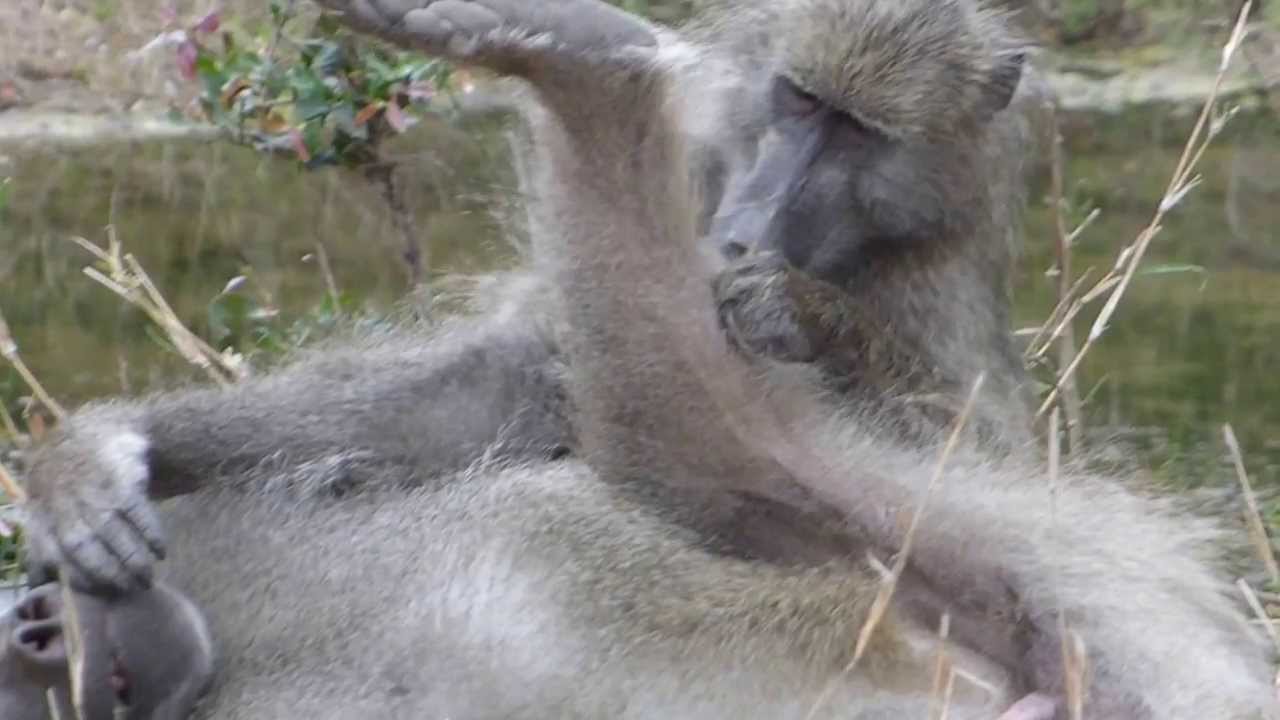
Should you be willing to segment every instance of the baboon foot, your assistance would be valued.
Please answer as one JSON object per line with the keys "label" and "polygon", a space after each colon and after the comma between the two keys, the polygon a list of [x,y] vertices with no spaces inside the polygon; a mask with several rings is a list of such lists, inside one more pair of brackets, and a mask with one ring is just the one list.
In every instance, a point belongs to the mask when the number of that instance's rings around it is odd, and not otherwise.
{"label": "baboon foot", "polygon": [[[14,625],[9,638],[1,639],[0,648],[7,644],[25,679],[37,686],[50,687],[65,679],[68,669],[62,622],[62,600],[59,585],[47,584],[26,593],[12,609]],[[0,651],[0,659],[7,654]]]}
{"label": "baboon foot", "polygon": [[656,39],[652,27],[642,20],[599,0],[320,0],[321,4],[342,12],[345,22],[406,46],[411,46],[436,55],[487,66],[502,73],[525,75],[537,68],[541,60],[571,56],[586,56],[600,60],[625,57],[636,50],[655,47]]}
{"label": "baboon foot", "polygon": [[713,281],[713,291],[720,323],[732,346],[749,355],[769,358],[785,362],[812,362],[817,356],[816,345],[801,321],[797,306],[788,291],[788,267],[785,260],[775,252],[749,256],[721,271]]}

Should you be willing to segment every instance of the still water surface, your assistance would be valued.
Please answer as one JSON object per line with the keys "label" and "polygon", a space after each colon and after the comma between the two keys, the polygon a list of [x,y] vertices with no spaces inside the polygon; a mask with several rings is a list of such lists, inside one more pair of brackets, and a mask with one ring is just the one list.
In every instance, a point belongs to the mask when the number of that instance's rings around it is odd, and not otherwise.
{"label": "still water surface", "polygon": [[[161,348],[142,316],[81,274],[87,255],[66,238],[74,234],[101,241],[109,218],[189,326],[203,334],[210,330],[210,303],[230,279],[251,269],[252,281],[245,289],[290,316],[315,306],[325,295],[325,283],[312,257],[317,242],[327,249],[337,285],[373,308],[390,308],[407,286],[381,199],[358,179],[329,172],[305,174],[285,162],[261,159],[249,151],[223,145],[119,146],[90,152],[10,154],[0,173],[12,175],[11,208],[0,228],[0,301],[25,355],[57,396],[71,403],[124,390],[134,392],[187,377],[190,371]],[[1259,130],[1254,122],[1220,142],[1203,160],[1204,182],[1172,216],[1149,254],[1148,267],[1157,271],[1136,280],[1105,338],[1086,361],[1081,374],[1089,425],[1097,432],[1118,432],[1148,451],[1152,464],[1191,483],[1220,467],[1219,427],[1232,422],[1261,481],[1280,485],[1280,150],[1275,129]],[[404,142],[406,181],[434,272],[474,272],[513,261],[489,210],[512,186],[501,132],[436,127]],[[1086,123],[1068,136],[1067,186],[1074,218],[1097,206],[1103,213],[1078,243],[1074,261],[1078,272],[1093,266],[1099,276],[1148,219],[1178,158],[1179,146],[1144,124],[1108,124],[1101,130]],[[1035,325],[1054,305],[1053,284],[1043,273],[1051,265],[1052,221],[1042,184],[1037,185],[1015,292],[1020,325]],[[22,387],[10,371],[0,368],[0,398],[14,408]]]}

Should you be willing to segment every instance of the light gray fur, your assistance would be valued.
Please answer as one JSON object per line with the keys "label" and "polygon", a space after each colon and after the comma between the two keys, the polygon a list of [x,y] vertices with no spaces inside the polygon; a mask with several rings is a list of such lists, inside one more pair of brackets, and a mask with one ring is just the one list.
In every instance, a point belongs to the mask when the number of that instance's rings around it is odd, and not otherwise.
{"label": "light gray fur", "polygon": [[[705,290],[705,257],[696,249],[696,206],[685,183],[687,163],[666,79],[699,58],[697,50],[654,30],[659,47],[561,48],[555,38],[499,22],[496,29],[468,37],[465,57],[521,70],[548,111],[537,119],[537,146],[544,177],[538,207],[558,233],[546,235],[537,250],[555,262],[568,324],[565,343],[573,402],[581,417],[583,453],[603,475],[705,493],[759,493],[786,500],[794,483],[845,514],[853,529],[890,548],[900,540],[897,515],[920,501],[937,459],[874,431],[875,418],[837,412],[793,384],[761,392],[770,379],[732,351],[717,325],[714,310],[697,301]],[[1225,537],[1214,522],[1175,509],[1172,501],[1144,497],[1116,480],[1068,470],[1055,488],[1037,465],[1010,456],[1000,461],[965,447],[953,460],[916,538],[914,566],[963,601],[972,600],[1012,622],[1021,615],[1032,627],[1026,665],[1034,689],[1060,692],[1063,678],[1056,618],[1060,611],[1083,636],[1091,659],[1090,716],[1102,718],[1257,718],[1278,716],[1263,647],[1247,623],[1218,564]],[[470,3],[527,22],[545,21],[538,8],[524,11],[503,0]],[[413,11],[387,35],[416,31]],[[418,46],[441,48],[442,39],[424,30]],[[830,0],[795,0],[800,7],[831,9]],[[433,21],[430,8],[421,16],[422,28],[450,27]]]}
{"label": "light gray fur", "polygon": [[[98,538],[107,554],[117,549],[116,528],[146,522],[141,502],[101,506],[93,484],[120,485],[85,443],[101,433],[139,432],[151,441],[153,495],[181,494],[208,477],[290,478],[301,482],[218,483],[169,503],[173,581],[206,610],[225,660],[203,718],[475,717],[805,717],[819,699],[829,717],[923,717],[929,704],[929,648],[913,655],[903,640],[933,630],[902,601],[864,665],[844,672],[874,584],[861,556],[831,554],[817,567],[743,559],[712,552],[698,523],[730,528],[762,501],[824,519],[815,535],[828,540],[833,508],[846,531],[883,557],[901,545],[899,519],[919,502],[937,458],[879,428],[876,413],[838,412],[804,373],[765,371],[730,347],[708,295],[713,268],[695,244],[698,204],[691,201],[679,103],[668,102],[676,78],[703,59],[698,48],[664,32],[641,30],[585,0],[443,0],[427,10],[405,0],[325,0],[353,12],[348,21],[398,41],[478,61],[531,79],[546,110],[533,117],[542,188],[537,207],[536,253],[556,279],[565,326],[555,343],[563,354],[582,460],[442,476],[425,428],[376,407],[422,402],[400,372],[383,373],[356,350],[219,394],[209,391],[88,410],[33,464],[33,530],[87,570],[77,542]],[[1236,606],[1216,560],[1225,536],[1215,523],[1125,488],[1118,480],[1068,469],[1054,495],[1041,467],[1018,457],[991,458],[967,446],[954,458],[916,538],[913,572],[942,590],[957,616],[989,616],[979,633],[1029,627],[1029,654],[1020,662],[972,663],[1005,682],[981,709],[963,697],[952,716],[989,717],[1029,689],[1061,692],[1056,613],[1061,607],[1084,638],[1093,668],[1089,717],[1252,720],[1277,717],[1262,645]],[[422,353],[461,372],[497,367],[467,355],[464,341],[390,353]],[[432,411],[460,413],[471,389],[447,384]],[[431,13],[443,12],[452,29],[487,28],[492,14],[522,23],[472,37],[456,36]],[[335,407],[298,400],[314,392],[317,376],[338,381]],[[764,551],[804,528],[784,525],[747,546]],[[318,483],[287,471],[309,463],[342,469]],[[130,577],[128,562],[99,571],[100,582]],[[830,7],[830,0],[790,0],[797,10]],[[589,30],[602,27],[625,42],[596,42]],[[499,396],[506,398],[510,374],[495,372]],[[284,408],[267,418],[253,410],[269,402]],[[667,514],[669,497],[693,518]],[[373,426],[347,426],[344,409]],[[484,324],[457,337],[485,337]],[[81,524],[110,532],[76,535]]]}

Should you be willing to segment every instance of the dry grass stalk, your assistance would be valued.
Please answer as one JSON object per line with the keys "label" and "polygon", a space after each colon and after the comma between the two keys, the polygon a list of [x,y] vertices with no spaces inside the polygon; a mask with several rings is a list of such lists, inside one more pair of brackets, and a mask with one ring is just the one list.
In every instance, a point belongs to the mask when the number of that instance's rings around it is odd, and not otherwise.
{"label": "dry grass stalk", "polygon": [[950,626],[950,613],[943,612],[938,633],[939,644],[932,691],[930,716],[931,720],[945,720],[948,714],[955,674],[947,650]]}
{"label": "dry grass stalk", "polygon": [[315,255],[329,294],[335,313],[340,309],[340,295],[325,247],[320,241],[315,244]]}
{"label": "dry grass stalk", "polygon": [[27,498],[27,494],[7,467],[0,463],[0,490],[13,502],[19,504],[25,502]]}
{"label": "dry grass stalk", "polygon": [[62,601],[62,618],[69,673],[69,685],[71,692],[73,712],[78,720],[82,720],[86,717],[82,707],[83,694],[80,685],[83,674],[83,635],[74,597],[69,583],[63,582],[59,584]]}
{"label": "dry grass stalk", "polygon": [[[1076,632],[1071,630],[1064,609],[1058,607],[1058,620],[1064,675],[1064,687],[1071,720],[1082,720],[1085,691],[1085,677],[1087,663],[1082,641]],[[1055,407],[1050,415],[1048,433],[1048,463],[1050,490],[1050,531],[1055,533],[1057,518],[1056,512],[1061,470],[1060,409]]]}
{"label": "dry grass stalk", "polygon": [[1280,633],[1275,626],[1275,622],[1267,614],[1257,594],[1242,577],[1237,580],[1237,585],[1245,599],[1275,646],[1280,652]]}
{"label": "dry grass stalk", "polygon": [[1164,194],[1150,222],[1138,235],[1134,242],[1122,249],[1112,269],[1091,292],[1090,297],[1105,286],[1110,294],[1095,320],[1085,341],[1072,360],[1060,369],[1058,381],[1037,411],[1037,418],[1041,417],[1057,402],[1064,379],[1073,376],[1088,352],[1103,334],[1137,271],[1152,241],[1160,232],[1164,218],[1200,181],[1194,170],[1208,146],[1221,130],[1230,114],[1211,120],[1226,73],[1247,32],[1247,18],[1253,3],[1247,0],[1242,7],[1231,35],[1224,47],[1215,80]]}
{"label": "dry grass stalk", "polygon": [[108,226],[108,246],[105,250],[84,238],[76,237],[71,239],[95,256],[102,264],[106,273],[90,265],[84,268],[84,273],[148,315],[165,333],[178,353],[187,361],[200,368],[217,384],[228,385],[244,378],[245,370],[237,361],[217,351],[188,329],[177,316],[146,272],[132,254],[123,253],[113,226]]}
{"label": "dry grass stalk", "polygon": [[[979,374],[974,383],[962,411],[957,418],[948,440],[941,453],[933,474],[913,514],[901,548],[893,564],[889,576],[882,582],[857,639],[853,656],[840,675],[848,675],[856,668],[870,643],[872,637],[887,613],[901,575],[905,571],[919,526],[928,503],[943,478],[946,465],[960,439],[974,408],[979,393],[985,381],[985,374]],[[825,703],[835,686],[834,679],[818,697],[807,716],[811,720]]]}
{"label": "dry grass stalk", "polygon": [[23,434],[18,427],[12,416],[3,403],[0,403],[0,427],[13,443],[21,447],[25,444]]}
{"label": "dry grass stalk", "polygon": [[[1071,248],[1072,240],[1067,228],[1064,186],[1062,141],[1056,107],[1050,106],[1051,189],[1056,231],[1055,253],[1056,259],[1056,289],[1059,305],[1069,304],[1074,290],[1072,277]],[[1082,448],[1083,418],[1080,396],[1075,375],[1071,373],[1063,373],[1057,377],[1057,388],[1067,423],[1068,445],[1069,451],[1078,451]],[[1076,353],[1074,329],[1070,316],[1064,321],[1059,323],[1056,334],[1059,368],[1068,365]]]}
{"label": "dry grass stalk", "polygon": [[1241,450],[1231,425],[1226,423],[1223,427],[1223,436],[1234,465],[1237,476],[1242,489],[1247,506],[1246,520],[1248,524],[1250,538],[1267,571],[1269,579],[1273,587],[1280,587],[1280,566],[1277,562],[1255,494],[1245,468]]}
{"label": "dry grass stalk", "polygon": [[0,313],[0,356],[13,366],[25,383],[32,391],[41,404],[45,406],[56,418],[60,419],[64,417],[66,413],[63,407],[51,396],[29,368],[21,357],[18,346],[11,333],[2,313]]}

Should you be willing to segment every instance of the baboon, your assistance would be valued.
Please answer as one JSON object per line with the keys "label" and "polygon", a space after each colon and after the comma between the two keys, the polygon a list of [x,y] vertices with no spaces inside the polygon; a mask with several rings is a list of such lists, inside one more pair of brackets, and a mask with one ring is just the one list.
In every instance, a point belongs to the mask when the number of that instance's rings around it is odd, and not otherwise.
{"label": "baboon", "polygon": [[[716,303],[738,344],[791,360],[815,359],[835,385],[851,391],[845,405],[894,405],[901,413],[878,413],[887,432],[948,403],[976,369],[988,370],[994,400],[982,417],[1012,438],[1026,438],[1024,404],[998,401],[1019,385],[1021,374],[1010,345],[1004,277],[1016,218],[1018,177],[1026,143],[1026,107],[1035,104],[1034,83],[957,153],[974,156],[958,186],[968,193],[951,192],[938,168],[954,173],[952,152],[923,157],[919,190],[897,176],[912,169],[888,157],[875,173],[858,175],[860,166],[845,164],[850,148],[832,142],[812,158],[812,179],[796,190],[803,167],[775,168],[795,119],[770,115],[770,52],[813,45],[801,34],[791,43],[776,42],[766,28],[808,33],[786,22],[790,5],[752,4],[717,12],[689,31],[705,48],[705,62],[687,69],[685,99],[702,98],[708,105],[687,113],[684,131],[703,149],[699,175],[716,176],[729,193],[727,202],[710,201],[704,214],[718,218],[711,245],[741,251],[743,209],[754,202],[768,222],[770,245],[799,269],[753,251],[720,272],[718,297],[696,301]],[[60,534],[106,530],[140,573],[156,537],[142,491],[157,499],[227,479],[286,477],[316,487],[341,488],[457,471],[486,453],[519,459],[563,456],[578,446],[562,379],[565,371],[546,274],[536,268],[503,294],[509,300],[469,321],[385,339],[372,350],[362,346],[323,353],[227,392],[208,390],[161,395],[140,403],[115,403],[86,408],[66,431],[84,436],[68,446],[95,447],[112,428],[128,428],[147,439],[145,465],[135,482],[104,481],[105,503],[133,509],[129,518],[152,543],[131,544],[134,534],[62,517]],[[78,559],[93,581],[121,580],[103,546],[87,540]],[[759,202],[772,185],[791,188],[772,211]],[[868,38],[869,48],[891,55],[897,46],[892,35]],[[992,22],[977,41],[1012,45]],[[813,225],[810,209],[829,205],[828,227]],[[807,242],[816,231],[824,241],[807,250],[787,244]],[[929,242],[939,227],[951,235]]]}
{"label": "baboon", "polygon": [[[208,686],[213,666],[212,645],[203,617],[188,599],[163,583],[149,589],[106,599],[72,592],[82,647],[81,661],[72,669],[65,628],[64,598],[60,586],[46,583],[28,592],[0,617],[0,716],[8,720],[47,720],[51,717],[90,720],[185,720],[191,713],[196,699]],[[45,702],[52,702],[57,715],[51,715]],[[72,675],[78,699],[73,703]],[[118,706],[125,710],[123,715],[114,714]]]}
{"label": "baboon", "polygon": [[[347,21],[398,41],[518,75],[531,83],[543,111],[532,111],[542,179],[536,252],[553,268],[566,329],[558,335],[581,458],[496,469],[481,465],[458,477],[433,479],[431,459],[401,435],[402,455],[368,457],[299,446],[323,465],[299,474],[286,446],[276,483],[210,485],[166,507],[175,536],[170,580],[207,611],[226,658],[207,717],[429,717],[808,716],[884,718],[922,714],[930,705],[939,607],[974,628],[952,650],[966,678],[953,717],[989,717],[1006,708],[1021,720],[1047,720],[1063,695],[1058,613],[1089,643],[1091,718],[1275,718],[1261,645],[1229,599],[1215,561],[1222,535],[1213,523],[1126,489],[1115,480],[1072,471],[1053,489],[1030,459],[960,448],[915,539],[913,577],[857,667],[850,660],[879,580],[862,555],[899,548],[898,514],[917,505],[936,457],[877,429],[877,411],[836,412],[804,374],[764,372],[730,343],[708,286],[711,273],[698,249],[673,78],[700,59],[697,47],[591,0],[388,2],[328,2],[347,10]],[[61,561],[79,583],[142,584],[162,543],[145,499],[189,492],[200,483],[190,468],[159,475],[176,457],[152,440],[168,421],[199,423],[199,403],[260,403],[248,390],[182,403],[105,406],[76,416],[31,467],[29,519],[39,555]],[[797,21],[855,43],[860,35],[891,36],[890,29],[961,30],[993,19],[967,2],[889,3],[806,0],[787,4]],[[756,502],[777,503],[813,522],[755,539],[788,563],[717,552],[697,524]],[[269,424],[226,432],[232,474],[268,446]],[[977,81],[955,103],[960,133],[985,97]],[[359,372],[358,358],[326,356],[316,363],[339,380]],[[805,567],[781,540],[811,538],[823,563]],[[305,382],[301,373],[260,381],[257,390]],[[302,429],[328,418],[286,407]],[[994,71],[1003,54],[978,55]]]}
{"label": "baboon", "polygon": [[[538,250],[552,262],[564,300],[571,403],[577,413],[584,456],[604,478],[712,498],[712,506],[743,493],[806,506],[805,495],[843,515],[854,532],[874,545],[891,546],[899,536],[890,509],[911,507],[930,476],[917,448],[883,438],[871,419],[831,411],[794,383],[761,391],[771,379],[734,353],[705,297],[707,272],[695,242],[697,207],[690,202],[685,155],[669,78],[699,59],[696,50],[663,32],[589,0],[551,0],[536,4],[502,0],[362,3],[347,7],[353,21],[389,38],[521,76],[530,83],[544,112],[536,117],[543,228]],[[1073,473],[1056,489],[1019,461],[962,449],[915,541],[914,566],[928,579],[957,593],[954,606],[990,612],[990,626],[1020,625],[1027,654],[1008,668],[1038,697],[1065,697],[1059,618],[1086,637],[1093,674],[1087,679],[1091,717],[1276,717],[1264,656],[1215,565],[1213,527],[1104,479]],[[976,41],[964,55],[928,56],[954,36],[982,38],[993,13],[964,0],[889,3],[798,0],[787,4],[786,22],[823,30],[831,66],[816,72],[805,53],[784,54],[774,71],[781,110],[806,118],[807,142],[821,142],[829,121],[859,136],[867,165],[937,135],[965,137],[981,133],[984,121],[1007,102],[1022,57],[1006,48]],[[895,36],[927,79],[945,71],[962,79],[946,96],[924,82],[900,98],[875,97],[873,79],[907,73],[901,56],[867,53],[865,38]],[[941,127],[901,111],[927,97]]]}

